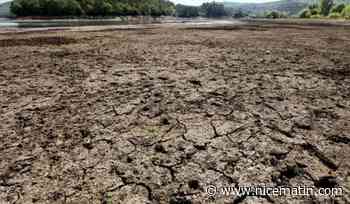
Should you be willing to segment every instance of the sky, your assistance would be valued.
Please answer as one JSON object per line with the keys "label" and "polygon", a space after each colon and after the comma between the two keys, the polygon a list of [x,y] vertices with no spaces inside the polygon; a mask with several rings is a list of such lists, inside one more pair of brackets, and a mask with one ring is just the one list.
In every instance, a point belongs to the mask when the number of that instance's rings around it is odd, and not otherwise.
{"label": "sky", "polygon": [[[179,3],[187,5],[201,5],[202,3],[211,1],[213,0],[170,0],[175,3]],[[261,3],[266,2],[273,1],[275,0],[216,0],[216,2],[231,1],[235,2],[248,3]],[[6,2],[10,0],[0,0],[0,3]]]}

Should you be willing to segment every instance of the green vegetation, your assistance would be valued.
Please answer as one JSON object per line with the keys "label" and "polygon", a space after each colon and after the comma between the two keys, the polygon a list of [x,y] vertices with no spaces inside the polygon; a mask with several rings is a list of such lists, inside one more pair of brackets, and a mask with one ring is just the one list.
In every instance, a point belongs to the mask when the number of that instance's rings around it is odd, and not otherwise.
{"label": "green vegetation", "polygon": [[11,11],[18,16],[79,16],[83,15],[90,16],[113,16],[136,15],[150,15],[154,16],[169,15],[173,15],[175,11],[175,5],[167,0],[14,0],[11,4]]}
{"label": "green vegetation", "polygon": [[187,6],[179,4],[176,5],[176,15],[179,17],[196,17],[200,16],[213,18],[211,17],[219,17],[226,16],[227,14],[225,10],[224,6],[222,3],[212,2],[210,3],[204,3],[199,7],[191,6]]}
{"label": "green vegetation", "polygon": [[334,6],[331,10],[331,13],[340,13],[338,14],[342,13],[342,12],[346,6],[344,3]]}
{"label": "green vegetation", "polygon": [[[235,16],[235,13],[243,13],[247,14],[251,17],[261,17],[265,18],[267,14],[269,14],[274,11],[288,16],[289,17],[295,17],[310,18],[311,16],[318,17],[316,16],[325,17],[329,15],[333,16],[338,15],[332,13],[338,13],[342,14],[342,6],[350,4],[350,0],[324,0],[321,4],[321,0],[279,0],[271,2],[263,3],[243,3],[224,1],[224,5],[226,9],[227,13],[229,13],[233,16]],[[324,14],[320,13],[323,12]]]}
{"label": "green vegetation", "polygon": [[346,6],[342,12],[342,16],[346,18],[346,19],[350,19],[350,5]]}
{"label": "green vegetation", "polygon": [[176,7],[176,16],[181,17],[187,17],[185,18],[194,17],[198,17],[200,15],[200,11],[199,7],[193,6],[186,6],[181,4],[177,4]]}
{"label": "green vegetation", "polygon": [[206,3],[202,4],[201,9],[203,16],[208,17],[221,17],[226,15],[225,9],[223,4],[221,3],[212,2],[210,3]]}
{"label": "green vegetation", "polygon": [[269,2],[263,3],[241,3],[224,1],[225,8],[228,10],[229,9],[234,11],[230,12],[231,13],[236,13],[240,10],[245,13],[249,13],[249,16],[256,17],[265,17],[267,12],[269,13],[270,12],[275,11],[281,13],[287,14],[289,16],[297,15],[299,12],[308,6],[308,2],[304,2],[307,0],[280,0],[278,1]]}
{"label": "green vegetation", "polygon": [[327,16],[330,18],[334,19],[338,19],[343,17],[340,13],[334,12],[335,13],[331,13]]}
{"label": "green vegetation", "polygon": [[337,4],[335,4],[333,0],[321,0],[319,5],[315,4],[308,6],[308,8],[300,12],[299,17],[302,18],[324,18],[326,17],[334,19],[345,18],[349,19],[350,17],[350,5],[347,5],[343,3]]}
{"label": "green vegetation", "polygon": [[320,7],[320,14],[324,16],[328,16],[331,10],[334,5],[334,1],[332,0],[321,0]]}
{"label": "green vegetation", "polygon": [[276,19],[279,18],[286,18],[287,16],[288,15],[282,12],[274,11],[272,11],[267,13],[266,12],[265,17],[268,18]]}
{"label": "green vegetation", "polygon": [[301,11],[299,15],[300,18],[310,18],[311,17],[311,13],[309,9],[305,9]]}

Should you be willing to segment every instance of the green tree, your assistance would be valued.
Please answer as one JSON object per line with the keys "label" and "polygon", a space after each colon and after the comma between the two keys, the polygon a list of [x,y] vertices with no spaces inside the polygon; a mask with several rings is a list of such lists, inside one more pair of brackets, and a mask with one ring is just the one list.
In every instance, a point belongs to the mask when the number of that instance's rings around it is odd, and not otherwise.
{"label": "green tree", "polygon": [[76,1],[80,4],[83,14],[88,15],[93,15],[94,11],[94,9],[95,1],[93,0],[78,0]]}
{"label": "green tree", "polygon": [[23,16],[36,15],[59,16],[69,16],[88,15],[95,16],[118,15],[151,15],[155,16],[166,15],[170,15],[174,14],[175,8],[174,4],[167,0],[14,0],[11,4],[11,11],[16,15]]}
{"label": "green tree", "polygon": [[343,9],[344,10],[346,6],[345,4],[339,4],[335,6],[331,9],[331,13],[342,13]]}
{"label": "green tree", "polygon": [[309,9],[305,9],[301,11],[299,15],[300,18],[310,18],[311,16],[310,10]]}
{"label": "green tree", "polygon": [[179,4],[177,4],[176,7],[176,15],[179,17],[198,17],[199,15],[199,7],[191,6],[187,6]]}
{"label": "green tree", "polygon": [[212,2],[210,3],[203,3],[201,7],[201,10],[204,16],[209,17],[221,17],[226,15],[225,9],[223,4],[222,3]]}
{"label": "green tree", "polygon": [[52,16],[61,16],[65,14],[64,11],[65,4],[64,0],[47,0],[46,3],[47,15]]}
{"label": "green tree", "polygon": [[332,0],[321,0],[320,9],[320,14],[324,16],[329,16],[327,15],[331,12],[330,11],[334,4],[334,1]]}
{"label": "green tree", "polygon": [[22,16],[33,15],[39,15],[40,11],[40,7],[39,0],[14,0],[11,4],[10,6],[11,12],[15,14],[16,15]]}
{"label": "green tree", "polygon": [[71,16],[77,15],[81,15],[83,12],[81,7],[79,3],[75,0],[66,0],[64,6],[63,10],[64,10],[65,15],[73,15]]}
{"label": "green tree", "polygon": [[348,19],[350,19],[350,5],[348,5],[343,9],[342,16]]}

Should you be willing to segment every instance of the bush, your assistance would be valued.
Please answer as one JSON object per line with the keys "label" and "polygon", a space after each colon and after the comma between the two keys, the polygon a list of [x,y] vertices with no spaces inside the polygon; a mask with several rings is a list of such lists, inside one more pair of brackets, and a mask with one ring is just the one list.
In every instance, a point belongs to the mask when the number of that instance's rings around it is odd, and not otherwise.
{"label": "bush", "polygon": [[64,9],[63,9],[66,15],[80,15],[84,12],[83,11],[79,3],[75,0],[66,0],[64,7]]}
{"label": "bush", "polygon": [[40,5],[38,0],[16,0],[11,3],[10,8],[12,13],[23,16],[27,15],[31,15],[34,13],[39,13],[40,11]]}
{"label": "bush", "polygon": [[306,10],[301,11],[299,15],[300,18],[310,18],[311,17],[311,13],[309,9],[304,9]]}
{"label": "bush", "polygon": [[340,13],[340,15],[346,6],[345,4],[340,4],[336,6],[331,9],[331,13]]}
{"label": "bush", "polygon": [[345,17],[346,19],[350,19],[350,5],[348,5],[343,9],[342,16]]}
{"label": "bush", "polygon": [[342,15],[339,13],[333,12],[335,13],[331,13],[327,16],[330,18],[335,19],[342,18]]}
{"label": "bush", "polygon": [[315,19],[319,19],[324,17],[318,14],[316,15],[311,15],[310,18]]}
{"label": "bush", "polygon": [[310,14],[313,15],[317,15],[321,14],[321,10],[317,7],[318,8],[314,8],[310,9]]}
{"label": "bush", "polygon": [[321,6],[320,4],[321,14],[324,16],[329,16],[327,15],[331,12],[330,11],[334,4],[334,1],[332,0],[321,0]]}
{"label": "bush", "polygon": [[209,17],[221,17],[226,16],[226,12],[224,6],[224,4],[213,1],[214,2],[208,3],[203,3],[200,8],[201,11],[204,16]]}
{"label": "bush", "polygon": [[199,15],[199,7],[191,6],[187,6],[179,4],[177,4],[176,7],[176,15],[179,17],[198,17]]}
{"label": "bush", "polygon": [[278,18],[283,18],[287,17],[287,15],[283,13],[281,13],[277,11],[272,11],[268,13],[264,16],[267,18],[277,19]]}

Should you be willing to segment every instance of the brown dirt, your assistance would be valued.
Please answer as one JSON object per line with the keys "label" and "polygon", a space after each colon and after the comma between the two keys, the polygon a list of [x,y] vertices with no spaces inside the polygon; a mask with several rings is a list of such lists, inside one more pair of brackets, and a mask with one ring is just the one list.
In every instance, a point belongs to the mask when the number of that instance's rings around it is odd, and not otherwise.
{"label": "brown dirt", "polygon": [[[325,203],[325,199],[339,203],[350,203],[350,29],[346,27],[334,27],[300,26],[296,27],[258,26],[237,27],[185,28],[180,27],[88,32],[69,32],[31,33],[11,35],[0,35],[1,54],[0,59],[0,203],[222,203]],[[218,196],[209,198],[204,189],[210,184],[218,186],[238,186],[263,183],[271,185],[326,187],[339,186],[344,189],[344,195],[334,198],[310,197],[294,197]]]}
{"label": "brown dirt", "polygon": [[33,38],[17,39],[19,38],[11,39],[4,39],[0,40],[0,47],[4,47],[21,46],[36,46],[55,45],[62,45],[67,44],[76,43],[76,40],[64,37],[31,37]]}

